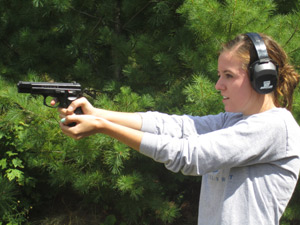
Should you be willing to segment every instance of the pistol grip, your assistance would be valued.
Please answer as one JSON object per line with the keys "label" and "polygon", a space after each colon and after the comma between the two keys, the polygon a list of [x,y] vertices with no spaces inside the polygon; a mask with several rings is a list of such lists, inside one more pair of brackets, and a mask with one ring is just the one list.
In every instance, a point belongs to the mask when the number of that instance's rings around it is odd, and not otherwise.
{"label": "pistol grip", "polygon": [[73,122],[69,124],[67,124],[67,126],[72,127],[76,126],[76,124],[77,123]]}
{"label": "pistol grip", "polygon": [[[75,109],[74,113],[77,115],[83,114],[82,108],[80,107],[79,107]],[[76,126],[76,123],[74,122],[67,125],[70,127]]]}
{"label": "pistol grip", "polygon": [[[77,115],[83,114],[82,108],[80,107],[79,107],[75,109],[74,113]],[[76,126],[76,124],[77,123],[73,122],[67,125],[70,127]]]}
{"label": "pistol grip", "polygon": [[[66,107],[68,107],[73,101],[77,99],[77,98],[73,96],[74,97],[69,97],[67,98],[67,102]],[[82,108],[80,107],[79,107],[75,109],[74,113],[78,115],[83,114]],[[67,125],[70,127],[76,126],[76,123],[74,122]]]}
{"label": "pistol grip", "polygon": [[80,107],[79,107],[75,109],[75,114],[79,115],[82,114],[83,114],[82,108]]}

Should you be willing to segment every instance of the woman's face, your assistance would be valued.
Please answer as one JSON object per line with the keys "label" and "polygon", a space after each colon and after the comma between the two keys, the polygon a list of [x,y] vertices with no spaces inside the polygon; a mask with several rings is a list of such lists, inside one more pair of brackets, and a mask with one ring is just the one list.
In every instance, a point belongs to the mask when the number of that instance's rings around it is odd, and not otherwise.
{"label": "woman's face", "polygon": [[234,54],[234,52],[226,51],[221,53],[218,60],[218,74],[219,78],[215,86],[216,89],[220,91],[223,98],[224,107],[226,112],[240,112],[246,115],[250,115],[256,113],[257,107],[259,103],[262,96],[255,92],[251,85],[249,77],[246,70],[242,69],[242,62],[239,57]]}

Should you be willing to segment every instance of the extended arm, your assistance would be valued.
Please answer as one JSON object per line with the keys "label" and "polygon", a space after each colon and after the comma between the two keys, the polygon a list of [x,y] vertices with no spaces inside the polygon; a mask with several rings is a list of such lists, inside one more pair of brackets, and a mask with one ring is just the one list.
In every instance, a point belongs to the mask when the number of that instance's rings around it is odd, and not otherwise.
{"label": "extended arm", "polygon": [[156,112],[138,113],[119,112],[100,109],[93,107],[85,98],[81,98],[71,103],[72,104],[66,109],[60,109],[61,114],[61,118],[63,118],[67,115],[72,115],[77,107],[81,107],[84,114],[87,115],[92,115],[101,118],[105,119],[113,123],[137,130],[139,130],[155,134],[160,134],[167,135],[180,138],[186,137],[191,135],[207,133],[220,128],[220,124],[222,125],[224,122],[224,116],[217,116],[195,117],[184,115],[180,116],[176,115],[170,115],[163,113]]}
{"label": "extended arm", "polygon": [[164,163],[169,170],[176,172],[180,171],[187,175],[202,175],[219,169],[237,167],[275,161],[287,156],[286,147],[286,127],[282,119],[278,116],[271,113],[266,113],[260,116],[254,116],[245,120],[241,120],[235,124],[226,128],[207,133],[200,135],[194,135],[183,138],[173,137],[166,135],[157,135],[149,133],[145,133],[140,147],[140,152],[145,155],[159,162]]}
{"label": "extended arm", "polygon": [[60,111],[61,115],[60,113],[61,118],[63,118],[67,115],[72,115],[74,112],[76,108],[81,107],[84,115],[91,115],[97,117],[102,118],[113,123],[137,130],[140,130],[142,126],[142,121],[141,116],[137,113],[119,112],[101,109],[96,108],[91,105],[85,98],[81,98],[77,100],[72,102],[68,108],[66,109],[61,108]]}
{"label": "extended arm", "polygon": [[[114,123],[102,118],[96,116],[86,115],[73,115],[75,114],[67,116],[62,119],[62,123],[60,125],[63,132],[67,135],[77,140],[94,134],[101,133],[108,135],[129,146],[134,149],[139,151],[140,144],[144,133],[138,130],[121,125]],[[66,125],[71,123],[76,123],[76,126],[70,127]]]}

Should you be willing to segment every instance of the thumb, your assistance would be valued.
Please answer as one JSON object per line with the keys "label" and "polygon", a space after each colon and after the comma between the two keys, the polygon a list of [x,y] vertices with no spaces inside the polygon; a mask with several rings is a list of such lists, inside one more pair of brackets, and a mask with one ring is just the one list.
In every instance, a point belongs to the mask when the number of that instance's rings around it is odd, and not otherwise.
{"label": "thumb", "polygon": [[70,115],[74,113],[74,112],[77,108],[82,106],[83,104],[83,100],[84,99],[81,98],[77,99],[71,102],[71,103],[68,107],[66,112],[67,112],[68,115]]}
{"label": "thumb", "polygon": [[92,110],[93,112],[93,107],[85,97],[80,97],[82,98],[79,98],[72,102],[69,106],[67,110],[67,112],[69,115],[74,113],[74,112],[77,108],[81,108],[83,114],[91,114]]}
{"label": "thumb", "polygon": [[74,113],[73,115],[71,115],[61,119],[61,123],[65,126],[71,127],[76,126],[76,125],[79,121],[78,115],[77,117]]}

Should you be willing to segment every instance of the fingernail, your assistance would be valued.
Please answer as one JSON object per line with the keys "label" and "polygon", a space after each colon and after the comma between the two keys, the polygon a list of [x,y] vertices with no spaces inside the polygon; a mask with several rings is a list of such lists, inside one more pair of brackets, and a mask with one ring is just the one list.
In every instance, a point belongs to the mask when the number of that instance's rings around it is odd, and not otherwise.
{"label": "fingernail", "polygon": [[61,123],[63,123],[67,120],[64,118],[63,118],[61,119]]}

